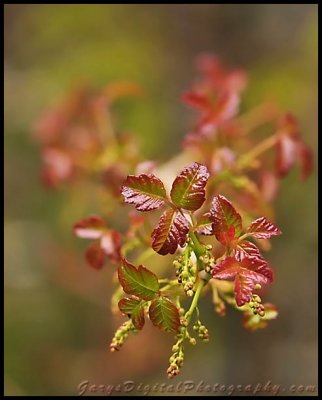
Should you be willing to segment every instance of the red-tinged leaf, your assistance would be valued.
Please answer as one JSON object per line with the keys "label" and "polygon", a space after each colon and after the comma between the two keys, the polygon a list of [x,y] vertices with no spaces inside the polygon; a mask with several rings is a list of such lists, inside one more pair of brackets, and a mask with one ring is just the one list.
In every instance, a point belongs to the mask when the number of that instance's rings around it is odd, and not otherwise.
{"label": "red-tinged leaf", "polygon": [[183,102],[189,106],[200,110],[205,110],[209,109],[210,105],[209,99],[208,99],[206,95],[202,93],[198,93],[197,91],[190,91],[183,94],[182,97]]}
{"label": "red-tinged leaf", "polygon": [[126,236],[130,239],[135,237],[137,232],[144,224],[145,219],[143,215],[135,210],[133,210],[128,214],[129,224],[129,228],[127,233]]}
{"label": "red-tinged leaf", "polygon": [[300,162],[301,172],[302,179],[305,179],[312,173],[313,169],[313,153],[311,149],[304,143],[300,141],[297,144],[297,150],[299,162]]}
{"label": "red-tinged leaf", "polygon": [[235,228],[233,225],[225,232],[219,232],[217,236],[217,238],[221,244],[226,245],[228,245],[238,241],[238,239],[236,236],[235,232]]}
{"label": "red-tinged leaf", "polygon": [[256,316],[252,311],[245,311],[243,315],[243,324],[244,328],[250,331],[253,331],[264,328],[268,325],[268,321],[271,320],[276,319],[278,315],[278,311],[275,305],[270,303],[267,303],[263,304],[265,311],[265,315],[262,317],[257,314]]}
{"label": "red-tinged leaf", "polygon": [[91,243],[86,252],[85,256],[87,261],[91,267],[98,270],[102,268],[104,264],[106,256],[105,253],[98,242],[95,242]]}
{"label": "red-tinged leaf", "polygon": [[177,176],[173,183],[171,191],[171,198],[173,202],[177,207],[182,208],[188,210],[194,211],[200,208],[205,200],[205,187],[207,183],[209,177],[209,173],[206,167],[196,162],[195,162],[184,168],[182,172]]}
{"label": "red-tinged leaf", "polygon": [[234,255],[237,260],[237,261],[241,262],[245,257],[248,258],[252,258],[263,259],[263,258],[257,246],[251,242],[246,240],[242,240],[244,241],[239,242],[236,247],[234,251]]}
{"label": "red-tinged leaf", "polygon": [[236,160],[236,154],[232,150],[227,147],[222,147],[215,151],[212,156],[210,169],[213,174],[217,174],[221,172],[223,169],[227,168],[231,168],[234,164]]}
{"label": "red-tinged leaf", "polygon": [[150,160],[145,160],[147,161],[143,161],[136,165],[136,174],[140,175],[141,174],[152,174],[154,173],[156,168],[156,164],[154,161]]}
{"label": "red-tinged leaf", "polygon": [[152,248],[158,253],[162,255],[170,254],[174,254],[179,244],[182,248],[185,244],[189,228],[188,222],[184,216],[179,213],[179,212],[169,208],[162,215],[160,219],[158,224],[152,233]]}
{"label": "red-tinged leaf", "polygon": [[166,198],[166,192],[162,181],[152,174],[147,175],[145,174],[138,175],[140,176],[129,175],[126,180],[121,190],[121,192],[125,199],[125,202],[135,205],[136,209],[140,211],[150,211],[159,208],[164,205]]}
{"label": "red-tinged leaf", "polygon": [[[235,209],[230,202],[223,195],[218,195],[213,198],[212,207],[210,211],[210,215],[213,222],[213,227],[216,238],[223,244],[227,245],[226,238],[234,240],[240,236],[242,228],[242,220],[240,215]],[[232,231],[231,227],[234,227],[234,237],[231,236]]]}
{"label": "red-tinged leaf", "polygon": [[120,254],[121,246],[121,236],[117,231],[113,230],[107,230],[101,237],[100,244],[105,253],[112,261],[116,262],[120,261],[121,257],[121,252]]}
{"label": "red-tinged leaf", "polygon": [[106,229],[106,225],[104,220],[101,217],[94,215],[77,222],[74,226],[73,229],[75,235],[80,238],[91,239],[96,239],[100,238]]}
{"label": "red-tinged leaf", "polygon": [[240,306],[250,301],[255,284],[266,284],[272,282],[273,278],[272,270],[269,267],[265,260],[261,259],[244,257],[242,261],[238,261],[233,257],[229,256],[215,265],[213,272],[213,276],[215,279],[226,280],[235,282],[235,294],[237,305]]}
{"label": "red-tinged leaf", "polygon": [[156,326],[165,331],[177,333],[179,329],[180,323],[180,318],[178,310],[174,303],[165,297],[158,297],[152,301],[149,310],[149,316],[152,323]]}
{"label": "red-tinged leaf", "polygon": [[121,264],[118,268],[118,278],[121,285],[125,293],[133,295],[145,300],[151,300],[158,294],[159,290],[159,285],[157,276],[152,272],[143,266],[141,265],[137,268],[123,259]]}
{"label": "red-tinged leaf", "polygon": [[144,302],[142,300],[131,297],[132,298],[124,298],[119,301],[118,306],[121,312],[129,316],[132,320],[133,324],[138,330],[142,329],[145,323],[144,312],[144,305],[143,307]]}
{"label": "red-tinged leaf", "polygon": [[266,261],[262,258],[247,258],[245,257],[240,263],[241,268],[239,273],[245,276],[247,276],[255,282],[253,283],[265,284],[273,282],[273,272]]}
{"label": "red-tinged leaf", "polygon": [[52,147],[48,147],[43,150],[42,155],[44,166],[42,173],[42,177],[45,184],[49,187],[55,188],[61,183],[69,181],[72,177],[74,173],[74,168],[73,161],[70,155],[65,151]]}
{"label": "red-tinged leaf", "polygon": [[234,117],[238,112],[239,108],[240,98],[236,92],[230,91],[225,92],[219,97],[208,118],[210,123],[214,125],[218,125]]}
{"label": "red-tinged leaf", "polygon": [[235,279],[235,285],[234,289],[236,302],[239,307],[243,306],[244,304],[249,302],[251,299],[252,293],[255,285],[254,281],[246,276],[239,274],[238,274]]}
{"label": "red-tinged leaf", "polygon": [[207,235],[212,235],[214,234],[213,229],[213,224],[210,218],[210,213],[204,213],[199,219],[195,228],[195,230],[198,234]]}
{"label": "red-tinged leaf", "polygon": [[259,188],[262,195],[265,201],[270,202],[271,202],[275,199],[278,192],[279,186],[279,181],[277,177],[273,172],[266,170],[264,170],[260,176]]}
{"label": "red-tinged leaf", "polygon": [[236,275],[238,275],[240,268],[240,263],[233,257],[226,257],[225,259],[216,264],[213,270],[213,278],[223,280],[227,280],[231,281],[235,279]]}
{"label": "red-tinged leaf", "polygon": [[281,134],[276,144],[276,168],[278,176],[282,177],[286,175],[294,164],[297,156],[296,151],[296,142],[293,137],[285,134]]}
{"label": "red-tinged leaf", "polygon": [[251,224],[247,230],[247,233],[258,239],[269,239],[270,237],[279,235],[282,233],[278,227],[264,217],[260,217],[251,223]]}

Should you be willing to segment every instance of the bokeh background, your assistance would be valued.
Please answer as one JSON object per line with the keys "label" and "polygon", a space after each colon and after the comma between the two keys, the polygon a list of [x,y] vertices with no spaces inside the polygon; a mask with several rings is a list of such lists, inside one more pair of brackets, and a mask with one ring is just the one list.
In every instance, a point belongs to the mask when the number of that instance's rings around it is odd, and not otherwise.
{"label": "bokeh background", "polygon": [[[148,326],[139,336],[132,338],[118,355],[109,353],[108,344],[115,329],[121,320],[111,316],[109,307],[112,271],[107,269],[99,273],[88,268],[83,257],[83,248],[70,233],[79,199],[70,196],[67,190],[52,192],[44,190],[39,180],[41,163],[38,149],[30,135],[33,122],[45,108],[60,98],[75,82],[86,81],[97,86],[119,79],[137,81],[144,89],[145,95],[124,105],[122,112],[123,128],[134,133],[140,142],[145,156],[160,161],[170,159],[180,148],[180,142],[191,122],[191,113],[179,101],[180,93],[189,86],[194,76],[193,61],[198,53],[206,51],[218,54],[227,64],[248,69],[251,80],[245,99],[246,104],[255,104],[265,98],[271,99],[298,116],[304,140],[314,149],[317,163],[317,5],[27,5],[5,5],[5,75],[4,79],[5,113],[5,212],[5,394],[10,395],[77,395],[77,385],[85,380],[98,384],[116,384],[128,379],[147,384],[167,382],[165,373],[172,337]],[[280,316],[265,330],[249,334],[242,329],[239,313],[231,311],[223,320],[214,315],[211,303],[205,300],[202,310],[211,335],[211,343],[188,348],[186,363],[179,379],[238,385],[270,382],[282,385],[317,385],[317,171],[304,183],[300,181],[298,171],[294,170],[283,182],[277,205],[277,221],[283,232],[269,256],[277,272],[277,281],[269,290],[269,298],[279,306]]]}

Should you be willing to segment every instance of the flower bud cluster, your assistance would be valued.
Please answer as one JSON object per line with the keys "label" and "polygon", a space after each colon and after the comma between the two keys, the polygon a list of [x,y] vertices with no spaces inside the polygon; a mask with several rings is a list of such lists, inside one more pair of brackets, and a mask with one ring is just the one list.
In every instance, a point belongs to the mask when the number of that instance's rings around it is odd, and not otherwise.
{"label": "flower bud cluster", "polygon": [[253,294],[250,303],[249,301],[249,306],[251,309],[254,315],[259,315],[260,317],[264,317],[265,315],[265,309],[263,304],[261,304],[262,301],[259,295],[255,294]]}
{"label": "flower bud cluster", "polygon": [[197,332],[198,333],[198,337],[204,342],[206,343],[209,342],[209,333],[207,328],[198,320],[193,326],[193,330]]}
{"label": "flower bud cluster", "polygon": [[197,267],[190,258],[191,250],[188,245],[183,255],[178,257],[173,263],[176,271],[176,275],[179,283],[182,284],[184,290],[188,297],[192,297],[194,294],[193,288],[195,284],[196,280]]}
{"label": "flower bud cluster", "polygon": [[130,332],[137,332],[137,330],[134,326],[131,320],[129,320],[125,322],[117,329],[110,345],[110,351],[112,352],[119,351],[122,346],[127,338],[128,338]]}

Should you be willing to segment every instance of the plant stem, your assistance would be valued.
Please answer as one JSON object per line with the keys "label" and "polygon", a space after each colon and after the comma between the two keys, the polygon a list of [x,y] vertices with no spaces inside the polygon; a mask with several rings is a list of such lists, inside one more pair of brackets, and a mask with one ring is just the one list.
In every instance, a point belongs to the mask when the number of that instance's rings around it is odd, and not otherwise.
{"label": "plant stem", "polygon": [[194,251],[197,258],[198,260],[199,258],[199,257],[203,255],[205,251],[204,248],[199,241],[195,233],[191,231],[190,231],[189,235],[193,243],[193,251]]}
{"label": "plant stem", "polygon": [[142,253],[137,258],[135,262],[136,264],[140,264],[142,263],[147,259],[154,254],[155,254],[155,252],[152,248],[148,248]]}
{"label": "plant stem", "polygon": [[238,160],[238,165],[240,168],[244,168],[248,166],[251,162],[264,152],[266,151],[275,145],[278,139],[278,135],[273,135],[261,142],[247,153],[240,157],[239,162]]}
{"label": "plant stem", "polygon": [[206,283],[205,281],[201,280],[199,280],[197,288],[192,301],[190,307],[185,316],[185,317],[187,320],[189,324],[190,320],[190,319],[193,313],[197,306],[200,295],[202,290]]}

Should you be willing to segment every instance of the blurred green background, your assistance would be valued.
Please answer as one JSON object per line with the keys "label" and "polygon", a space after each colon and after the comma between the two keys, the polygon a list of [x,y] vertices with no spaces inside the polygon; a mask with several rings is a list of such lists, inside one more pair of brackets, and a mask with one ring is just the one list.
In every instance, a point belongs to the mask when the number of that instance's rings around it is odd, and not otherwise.
{"label": "blurred green background", "polygon": [[[30,137],[32,124],[45,108],[60,98],[75,83],[85,80],[98,87],[116,79],[131,80],[142,85],[146,94],[142,97],[126,102],[121,111],[120,125],[124,130],[135,133],[142,146],[145,157],[164,161],[180,151],[180,142],[192,122],[191,113],[179,100],[181,92],[190,85],[194,75],[193,60],[198,53],[206,51],[218,54],[228,65],[245,68],[250,74],[250,85],[243,104],[254,105],[268,97],[298,116],[304,140],[313,148],[317,157],[317,5],[30,5],[21,5],[5,5],[5,75],[4,79],[5,111],[5,154],[5,391],[6,395],[77,395],[77,385],[85,380],[98,384],[115,384],[128,379],[147,384],[167,382],[165,372],[172,341],[171,337],[149,326],[137,337],[132,338],[118,355],[109,353],[108,344],[116,327],[122,321],[112,316],[109,310],[112,271],[108,269],[98,273],[85,266],[83,249],[72,235],[73,213],[69,212],[78,202],[65,191],[49,192],[44,190],[39,180],[41,163],[37,147]],[[284,234],[274,244],[269,258],[276,270],[276,283],[268,290],[267,297],[279,307],[280,315],[265,331],[246,333],[241,326],[241,315],[231,310],[226,318],[216,316],[209,298],[204,300],[203,313],[212,338],[209,344],[188,348],[186,363],[178,380],[191,380],[227,384],[251,384],[271,382],[282,385],[317,385],[317,171],[304,183],[300,182],[298,170],[294,170],[283,182],[277,205],[277,221]]]}

